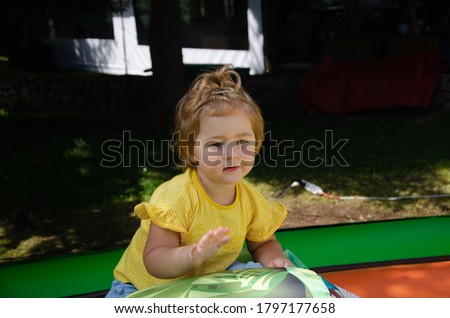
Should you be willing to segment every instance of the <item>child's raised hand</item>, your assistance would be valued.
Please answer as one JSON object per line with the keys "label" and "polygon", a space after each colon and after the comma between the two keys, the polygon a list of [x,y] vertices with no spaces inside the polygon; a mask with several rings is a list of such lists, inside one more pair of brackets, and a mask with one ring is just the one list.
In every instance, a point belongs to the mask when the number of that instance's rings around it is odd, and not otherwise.
{"label": "child's raised hand", "polygon": [[215,230],[211,230],[203,236],[197,244],[192,245],[190,253],[191,261],[194,266],[198,266],[208,259],[215,255],[222,246],[230,242],[232,238],[228,235],[229,233],[229,228],[220,227]]}

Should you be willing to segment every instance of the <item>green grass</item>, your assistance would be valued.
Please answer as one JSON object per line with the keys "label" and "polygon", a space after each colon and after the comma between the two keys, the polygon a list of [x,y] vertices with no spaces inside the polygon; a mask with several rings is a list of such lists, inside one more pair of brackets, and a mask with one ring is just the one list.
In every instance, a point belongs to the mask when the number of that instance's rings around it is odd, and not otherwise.
{"label": "green grass", "polygon": [[[99,165],[105,156],[102,152],[102,144],[108,140],[122,140],[124,131],[129,131],[134,140],[154,140],[156,145],[161,140],[170,138],[170,127],[150,125],[142,114],[94,114],[13,112],[9,111],[0,116],[0,194],[2,203],[0,207],[0,262],[109,248],[127,244],[139,223],[132,212],[134,205],[143,200],[147,200],[156,187],[179,172],[176,168],[168,166],[159,168],[137,166],[136,151],[132,151],[128,167],[105,168]],[[334,117],[315,113],[302,113],[294,109],[279,111],[265,107],[266,130],[271,131],[272,143],[291,139],[296,152],[309,140],[314,139],[324,143],[326,129],[332,131],[334,140],[349,139],[339,152],[348,164],[345,168],[334,163],[328,166],[308,167],[303,164],[286,168],[286,157],[272,155],[273,168],[260,163],[254,169],[249,177],[266,196],[275,197],[297,178],[303,178],[318,185],[331,194],[341,195],[392,196],[398,195],[450,193],[450,154],[448,126],[450,122],[450,112],[441,109],[433,112],[392,112]],[[287,227],[338,222],[351,222],[391,218],[450,214],[450,199],[409,200],[397,202],[340,202],[310,195],[298,188],[289,191],[283,199],[290,213]],[[270,144],[266,143],[261,158],[269,160]],[[320,149],[310,153],[316,158],[323,157],[325,152]],[[162,154],[155,146],[155,159]],[[292,149],[286,148],[287,155],[291,155]],[[171,155],[163,151],[165,157]]]}

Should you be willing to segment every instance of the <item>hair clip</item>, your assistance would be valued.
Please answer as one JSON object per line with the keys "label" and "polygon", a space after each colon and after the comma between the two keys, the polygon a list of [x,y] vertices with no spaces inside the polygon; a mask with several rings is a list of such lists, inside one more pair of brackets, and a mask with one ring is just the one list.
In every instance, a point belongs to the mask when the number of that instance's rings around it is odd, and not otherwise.
{"label": "hair clip", "polygon": [[217,95],[225,93],[231,93],[235,92],[235,89],[231,87],[222,87],[224,88],[219,88],[213,91],[212,94],[213,95]]}

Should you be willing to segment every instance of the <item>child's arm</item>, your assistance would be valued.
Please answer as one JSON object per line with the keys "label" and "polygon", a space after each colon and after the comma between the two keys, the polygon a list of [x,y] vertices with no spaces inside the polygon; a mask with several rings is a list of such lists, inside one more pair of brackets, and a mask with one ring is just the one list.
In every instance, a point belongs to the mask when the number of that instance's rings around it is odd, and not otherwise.
{"label": "child's arm", "polygon": [[174,278],[189,272],[217,253],[220,248],[231,240],[229,234],[229,229],[220,227],[215,230],[211,230],[201,238],[198,243],[190,246],[180,246],[180,234],[160,227],[151,223],[149,233],[143,255],[145,267],[152,276],[159,278]]}
{"label": "child's arm", "polygon": [[253,258],[257,262],[258,262],[265,267],[293,267],[294,265],[289,260],[285,258],[281,246],[273,234],[268,240],[261,242],[257,242],[247,241],[247,247]]}

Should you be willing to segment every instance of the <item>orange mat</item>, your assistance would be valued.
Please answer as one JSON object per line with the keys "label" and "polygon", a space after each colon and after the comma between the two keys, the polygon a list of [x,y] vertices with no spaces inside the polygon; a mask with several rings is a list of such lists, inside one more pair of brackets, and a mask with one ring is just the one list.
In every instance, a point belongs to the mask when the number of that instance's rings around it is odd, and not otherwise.
{"label": "orange mat", "polygon": [[445,298],[450,297],[450,261],[445,261],[441,262],[387,266],[372,268],[322,273],[320,274],[333,283],[361,297],[368,298]]}

